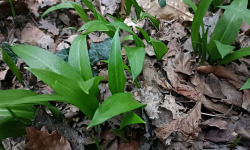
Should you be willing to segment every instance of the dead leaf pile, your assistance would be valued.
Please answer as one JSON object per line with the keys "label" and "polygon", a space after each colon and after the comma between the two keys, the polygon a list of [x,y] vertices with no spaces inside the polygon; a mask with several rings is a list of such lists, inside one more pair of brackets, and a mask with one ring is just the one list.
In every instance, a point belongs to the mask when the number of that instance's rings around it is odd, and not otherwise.
{"label": "dead leaf pile", "polygon": [[26,137],[29,141],[27,144],[27,149],[30,150],[45,150],[43,149],[50,150],[71,150],[70,144],[69,143],[65,137],[59,135],[57,131],[54,131],[50,134],[45,126],[43,127],[42,127],[41,131],[40,131],[34,127],[29,127],[26,129],[27,133]]}

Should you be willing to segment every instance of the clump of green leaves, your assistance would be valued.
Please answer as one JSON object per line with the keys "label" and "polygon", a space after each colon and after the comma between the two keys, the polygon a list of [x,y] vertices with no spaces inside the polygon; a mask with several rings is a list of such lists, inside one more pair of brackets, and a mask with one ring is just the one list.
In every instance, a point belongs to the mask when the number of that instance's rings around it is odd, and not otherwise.
{"label": "clump of green leaves", "polygon": [[[191,29],[191,36],[193,48],[195,54],[201,54],[202,59],[200,60],[202,64],[206,59],[212,65],[217,65],[215,64],[221,65],[226,64],[243,57],[250,55],[250,47],[246,47],[235,51],[235,47],[232,45],[237,35],[244,20],[250,25],[250,18],[249,16],[250,10],[247,9],[248,4],[248,0],[234,0],[229,6],[219,6],[223,1],[219,0],[215,1],[211,0],[201,0],[201,1],[197,9],[193,6],[192,1],[186,0],[186,3],[193,7],[195,14]],[[208,31],[207,27],[206,31],[203,23],[203,18],[212,2],[214,7],[218,7],[225,9],[225,11],[219,20],[210,38],[209,42],[207,41]],[[245,83],[241,89],[250,88],[249,79],[246,84]],[[200,34],[200,28],[202,29]]]}
{"label": "clump of green leaves", "polygon": [[[204,61],[208,53],[208,60],[211,65],[218,64],[226,64],[240,58],[245,56],[250,55],[250,47],[243,48],[234,52],[235,47],[231,46],[237,35],[239,31],[242,24],[243,20],[250,23],[250,19],[246,14],[250,12],[247,8],[248,0],[235,0],[228,6],[220,6],[220,8],[224,8],[225,10],[224,14],[222,15],[217,24],[213,33],[212,34],[209,42],[207,42],[207,33],[208,29],[206,30],[204,29],[203,18],[209,7],[212,2],[216,6],[222,2],[220,1],[216,2],[211,0],[202,0],[199,5],[195,13],[195,14],[191,29],[191,36],[193,48],[195,54],[201,53]],[[200,26],[202,29],[202,35],[200,32]]]}
{"label": "clump of green leaves", "polygon": [[[124,73],[124,68],[131,72],[135,82],[143,67],[145,55],[145,46],[141,39],[131,30],[131,28],[121,21],[109,22],[95,9],[92,3],[87,0],[81,0],[94,14],[95,20],[90,21],[81,5],[71,1],[54,6],[48,9],[41,17],[54,10],[65,8],[74,8],[82,19],[86,22],[78,31],[82,33],[73,41],[69,52],[65,50],[64,54],[69,53],[68,59],[68,62],[65,61],[56,55],[46,50],[33,46],[27,45],[11,46],[12,51],[29,66],[25,68],[35,75],[54,90],[57,94],[49,94],[39,95],[30,91],[17,89],[15,90],[6,90],[0,91],[0,97],[1,101],[0,106],[7,110],[11,116],[6,120],[10,123],[12,118],[16,119],[23,124],[23,128],[31,123],[30,119],[34,116],[34,111],[29,111],[33,115],[19,117],[20,113],[13,108],[25,106],[30,107],[34,105],[41,104],[49,107],[55,116],[60,119],[59,111],[48,103],[48,101],[56,101],[70,103],[79,108],[91,121],[88,128],[99,125],[113,117],[121,114],[125,114],[122,120],[121,127],[117,130],[112,131],[124,139],[125,139],[122,129],[129,125],[137,123],[145,123],[139,116],[131,111],[135,109],[144,107],[146,106],[136,101],[130,93],[124,93],[126,79]],[[112,95],[100,105],[98,99],[99,93],[98,84],[104,78],[100,76],[93,77],[89,57],[86,39],[88,34],[96,31],[102,31],[112,38],[108,64],[108,82]],[[127,47],[125,48],[129,61],[131,69],[123,63],[121,52],[120,33],[120,29],[130,33],[130,40],[134,40],[136,47]],[[142,33],[148,43],[153,45],[158,61],[167,52],[167,48],[165,44],[155,39],[150,39],[149,35],[142,29],[138,28]],[[4,60],[10,67],[13,72],[22,84],[21,76],[12,59],[3,51]],[[3,132],[1,139],[8,137],[10,135],[3,133],[6,131],[1,131],[1,121],[0,122],[0,132]],[[12,136],[16,136],[15,131],[11,129]],[[30,120],[25,125],[23,119]],[[14,95],[11,97],[8,95]]]}

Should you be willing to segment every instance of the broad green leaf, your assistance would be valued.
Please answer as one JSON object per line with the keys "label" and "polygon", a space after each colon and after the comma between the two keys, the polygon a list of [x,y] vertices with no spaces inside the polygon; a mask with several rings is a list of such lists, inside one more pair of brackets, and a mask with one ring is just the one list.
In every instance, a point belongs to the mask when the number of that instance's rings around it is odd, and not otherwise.
{"label": "broad green leaf", "polygon": [[[0,95],[1,100],[0,107],[10,107],[14,106],[16,107],[21,105],[19,104],[43,104],[43,102],[52,101],[59,101],[66,102],[67,100],[67,99],[59,95],[55,94],[49,94],[39,95],[35,93],[30,91],[28,92],[25,91],[27,90],[22,90],[16,89],[14,90],[4,90],[0,91],[1,97]],[[25,96],[21,96],[26,93],[29,93]],[[14,96],[8,97],[11,94]],[[46,105],[45,102],[44,104]],[[19,96],[20,94],[20,98]]]}
{"label": "broad green leaf", "polygon": [[15,119],[11,119],[9,120],[4,122],[0,124],[0,140],[10,137],[17,137],[22,135],[26,133],[26,125],[19,121]]}
{"label": "broad green leaf", "polygon": [[147,32],[143,29],[139,27],[135,27],[139,30],[140,30],[140,31],[144,37],[147,42],[148,44],[150,40],[150,37]]}
{"label": "broad green leaf", "polygon": [[51,7],[44,12],[41,17],[43,18],[44,16],[51,12],[56,10],[63,9],[73,8],[75,7],[71,5],[73,4],[66,2],[64,3],[62,3]]}
{"label": "broad green leaf", "polygon": [[240,18],[247,22],[249,25],[250,23],[250,15],[249,17],[250,10],[248,9],[244,6],[243,7],[241,6],[236,7],[231,5],[229,6],[220,6],[220,8],[222,8],[226,10],[226,11],[230,11],[235,13],[235,15],[236,15]]}
{"label": "broad green leaf", "polygon": [[189,0],[184,0],[185,3],[192,8],[192,9],[196,14],[197,8],[197,7],[195,3],[193,1]]}
{"label": "broad green leaf", "polygon": [[201,1],[194,16],[194,17],[191,28],[191,35],[192,45],[195,53],[199,52],[198,51],[198,45],[199,45],[201,41],[199,41],[200,34],[199,30],[200,32],[200,27],[203,23],[203,18],[207,11],[209,7],[212,2],[212,0],[201,0]]}
{"label": "broad green leaf", "polygon": [[127,58],[128,56],[129,64],[130,64],[133,78],[133,81],[135,81],[135,80],[139,74],[140,74],[143,68],[145,56],[145,48],[141,47],[124,47],[124,48],[126,52]]}
{"label": "broad green leaf", "polygon": [[224,57],[224,59],[222,59],[219,63],[220,65],[229,63],[237,59],[241,58],[245,56],[249,56],[250,54],[250,47],[246,47],[241,49],[231,53]]}
{"label": "broad green leaf", "polygon": [[159,5],[162,7],[166,6],[166,0],[158,0]]}
{"label": "broad green leaf", "polygon": [[91,26],[85,31],[87,32],[83,33],[86,35],[92,32],[101,31],[110,31],[110,29],[104,24],[95,24]]}
{"label": "broad green leaf", "polygon": [[218,50],[220,54],[222,59],[227,55],[231,53],[233,49],[234,51],[235,47],[233,46],[223,44],[220,42],[215,40],[214,43],[215,41]]}
{"label": "broad green leaf", "polygon": [[87,42],[86,39],[86,35],[79,35],[79,36],[75,38],[70,48],[69,57],[68,63],[76,70],[78,71],[78,72],[84,80],[85,81],[91,79],[93,76],[91,68],[90,63],[88,52]]}
{"label": "broad green leaf", "polygon": [[15,17],[16,17],[15,7],[12,1],[13,0],[8,0],[11,7],[12,12],[12,16]]}
{"label": "broad green leaf", "polygon": [[99,20],[92,20],[94,21],[90,21],[84,24],[78,31],[82,31],[87,29],[94,25],[105,24],[106,26],[106,22]]}
{"label": "broad green leaf", "polygon": [[89,94],[90,89],[93,87],[95,82],[99,83],[100,81],[104,79],[104,77],[102,76],[98,76],[93,78],[92,78],[86,81],[79,82],[81,89],[87,94]]}
{"label": "broad green leaf", "polygon": [[96,111],[94,116],[88,127],[89,128],[96,125],[100,124],[113,117],[121,114],[141,107],[143,107],[147,106],[136,101],[130,93],[118,93],[111,96],[102,103]]}
{"label": "broad green leaf", "polygon": [[72,104],[79,108],[89,119],[92,119],[94,113],[98,106],[98,101],[94,95],[88,95],[82,91],[82,90],[79,84],[80,81],[73,80],[69,78],[63,76],[54,72],[49,71],[40,69],[25,68],[30,71],[40,79],[50,86],[57,94],[62,96],[66,99],[68,99],[68,101],[67,102]]}
{"label": "broad green leaf", "polygon": [[248,89],[250,88],[250,79],[248,79],[246,83],[241,87],[241,90]]}
{"label": "broad green leaf", "polygon": [[87,15],[80,4],[73,2],[69,1],[69,3],[71,3],[74,8],[77,12],[79,16],[83,19],[84,22],[89,22],[88,16]]}
{"label": "broad green leaf", "polygon": [[54,54],[46,50],[42,49],[41,48],[29,45],[20,45],[16,46],[13,46],[12,48],[13,52],[19,56],[22,60],[32,68],[43,69],[49,70],[57,73],[65,77],[79,81],[83,81],[83,80],[79,73],[70,66],[70,65]]}
{"label": "broad green leaf", "polygon": [[3,145],[1,139],[0,141],[0,150],[5,150],[4,146]]}
{"label": "broad green leaf", "polygon": [[[31,119],[33,119],[35,114],[35,107],[34,109],[33,104],[18,104],[20,105],[11,106],[7,107],[10,109],[15,113],[16,113],[19,118],[24,118],[29,120],[29,123],[31,123]],[[13,116],[6,107],[0,107],[0,118],[7,117],[12,117],[13,119]]]}
{"label": "broad green leaf", "polygon": [[[220,57],[220,55],[217,49],[215,42],[214,43],[215,40],[227,45],[232,45],[233,42],[238,34],[238,33],[243,21],[237,14],[238,13],[233,12],[230,10],[226,10],[222,16],[219,20],[215,28],[213,33],[212,33],[210,41],[207,48],[209,55],[209,63],[212,64],[216,62]],[[231,4],[231,6],[236,7],[242,7],[246,8],[247,6],[248,1],[246,0],[234,0]]]}
{"label": "broad green leaf", "polygon": [[108,82],[111,93],[113,94],[121,92],[124,92],[125,85],[126,79],[124,73],[122,56],[121,51],[121,45],[119,35],[119,30],[118,28],[112,40],[110,53],[109,57],[108,72]]}
{"label": "broad green leaf", "polygon": [[125,36],[122,41],[123,42],[127,40],[134,40],[133,35],[127,35],[129,36]]}
{"label": "broad green leaf", "polygon": [[133,4],[133,1],[131,0],[126,0],[124,1],[125,3],[126,8],[125,6],[126,10],[127,17],[128,15],[129,17],[131,10],[131,8]]}
{"label": "broad green leaf", "polygon": [[8,55],[5,51],[2,50],[2,58],[4,62],[8,65],[10,69],[17,78],[22,85],[24,86],[24,84],[22,78],[22,77],[19,70],[16,65],[13,61]]}
{"label": "broad green leaf", "polygon": [[168,52],[168,50],[167,46],[163,43],[155,39],[151,39],[150,42],[152,43],[154,50],[154,51],[156,55],[157,61],[160,61],[163,56]]}
{"label": "broad green leaf", "polygon": [[121,129],[122,129],[127,126],[130,125],[135,124],[142,123],[146,124],[144,123],[147,123],[136,114],[132,112],[127,112],[124,116],[121,123],[120,128]]}

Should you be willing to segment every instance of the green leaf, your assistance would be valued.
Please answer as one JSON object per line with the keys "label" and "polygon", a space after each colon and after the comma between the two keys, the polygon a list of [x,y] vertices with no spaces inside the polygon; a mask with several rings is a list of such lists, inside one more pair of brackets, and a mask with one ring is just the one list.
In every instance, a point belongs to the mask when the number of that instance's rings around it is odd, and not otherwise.
{"label": "green leaf", "polygon": [[10,137],[17,137],[26,133],[26,125],[19,121],[15,119],[11,119],[7,121],[0,124],[0,140]]}
{"label": "green leaf", "polygon": [[130,125],[135,124],[142,123],[146,124],[144,123],[147,123],[136,114],[132,112],[127,112],[124,116],[121,123],[120,128],[121,129],[122,129],[127,126]]}
{"label": "green leaf", "polygon": [[154,51],[156,55],[157,61],[160,61],[163,56],[168,52],[168,50],[167,46],[163,43],[155,39],[151,39],[150,42],[152,43],[154,50]]}
{"label": "green leaf", "polygon": [[78,31],[83,31],[89,28],[94,25],[103,24],[107,25],[106,24],[106,22],[99,20],[92,20],[94,21],[90,21],[84,24]]}
{"label": "green leaf", "polygon": [[74,8],[77,12],[79,16],[83,19],[84,22],[89,22],[88,16],[87,15],[80,4],[73,2],[69,1],[69,3],[71,3]]}
{"label": "green leaf", "polygon": [[89,128],[96,125],[100,124],[113,117],[121,114],[141,107],[143,107],[147,106],[136,101],[130,93],[118,93],[111,96],[103,102],[100,106],[96,111],[94,116],[88,127]]}
{"label": "green leaf", "polygon": [[[30,105],[41,104],[47,106],[50,108],[52,108],[50,104],[45,102],[50,101],[62,101],[64,102],[68,100],[65,98],[56,94],[49,94],[39,95],[33,92],[27,90],[17,89],[14,89],[10,90],[1,90],[0,93],[0,98],[1,100],[0,107],[10,107],[14,109],[16,110],[14,111],[19,111],[18,107],[20,107],[22,112],[24,108],[24,107],[20,106],[23,104],[32,104]],[[0,116],[3,114],[1,111]],[[27,107],[25,110],[29,110]]]}
{"label": "green leaf", "polygon": [[155,27],[155,28],[159,30],[159,23],[157,19],[155,18],[157,17],[154,17],[147,13],[145,13],[144,17],[147,18],[149,18],[151,22],[152,22]]}
{"label": "green leaf", "polygon": [[125,36],[122,41],[123,42],[127,40],[134,40],[133,35],[127,35],[129,36]]}
{"label": "green leaf", "polygon": [[197,7],[193,1],[189,0],[184,0],[185,3],[192,8],[195,13],[196,13],[197,9]]}
{"label": "green leaf", "polygon": [[[209,63],[212,64],[216,62],[220,57],[220,55],[217,49],[216,45],[214,41],[215,40],[227,45],[232,45],[233,41],[234,41],[236,36],[237,36],[243,21],[236,13],[228,10],[226,10],[218,22],[215,28],[213,33],[212,33],[210,41],[207,48],[209,55]],[[236,7],[247,7],[247,0],[234,0],[231,4],[231,6]]]}
{"label": "green leaf", "polygon": [[89,54],[91,65],[93,65],[93,66],[97,64],[99,60],[108,60],[109,58],[110,51],[111,47],[112,39],[110,38],[106,38],[103,42],[99,43],[91,43],[90,47]]}
{"label": "green leaf", "polygon": [[2,58],[4,62],[8,65],[10,69],[17,78],[22,85],[24,86],[24,81],[23,83],[22,77],[19,70],[16,65],[13,61],[8,55],[5,51],[2,50]]}
{"label": "green leaf", "polygon": [[18,56],[12,51],[10,44],[6,43],[2,43],[1,48],[2,50],[6,52],[9,57],[11,57],[12,61],[16,64],[18,60]]}
{"label": "green leaf", "polygon": [[108,26],[104,24],[95,24],[91,26],[85,31],[87,32],[83,33],[86,35],[92,32],[101,31],[110,31],[110,28],[106,27]]}
{"label": "green leaf", "polygon": [[166,0],[158,0],[158,2],[161,7],[165,7],[166,5]]}
{"label": "green leaf", "polygon": [[222,59],[219,63],[220,65],[229,63],[235,60],[243,57],[246,56],[250,55],[250,47],[246,47],[244,48],[243,48],[232,53],[231,53],[224,57],[224,59]]}
{"label": "green leaf", "polygon": [[220,42],[215,40],[214,43],[215,41],[218,50],[220,54],[222,59],[227,55],[231,53],[233,49],[234,51],[235,47],[233,46],[223,44]]}
{"label": "green leaf", "polygon": [[62,3],[51,7],[44,12],[41,17],[43,18],[44,16],[51,12],[56,10],[63,9],[73,8],[75,7],[71,5],[73,4],[66,2],[64,3]]}
{"label": "green leaf", "polygon": [[82,90],[79,84],[80,81],[73,80],[69,78],[63,76],[54,72],[49,71],[41,69],[39,69],[25,68],[30,71],[40,79],[51,87],[57,94],[62,96],[65,99],[67,99],[67,102],[72,104],[79,108],[89,119],[92,119],[94,113],[98,106],[98,101],[94,95],[88,95],[84,92]]}
{"label": "green leaf", "polygon": [[140,31],[144,37],[147,42],[148,44],[150,40],[150,37],[147,32],[143,29],[139,27],[135,27],[139,30],[140,30]]}
{"label": "green leaf", "polygon": [[98,83],[105,78],[102,76],[98,76],[93,78],[92,78],[86,81],[83,81],[79,83],[82,90],[87,94],[89,94],[90,89],[95,85],[93,84],[97,82]]}
{"label": "green leaf", "polygon": [[64,49],[63,49],[57,52],[56,55],[65,61],[68,62],[68,60],[69,52],[70,48],[66,48]]}
{"label": "green leaf", "polygon": [[79,36],[75,38],[70,48],[69,57],[68,63],[76,70],[78,71],[78,72],[84,80],[85,81],[91,79],[93,76],[91,68],[90,63],[88,52],[87,42],[86,39],[86,35],[79,35]]}
{"label": "green leaf", "polygon": [[105,18],[96,10],[93,4],[93,3],[88,0],[82,0],[82,1],[91,11],[94,15],[95,19],[98,20],[106,21],[107,22]]}
{"label": "green leaf", "polygon": [[212,2],[212,0],[201,0],[201,1],[194,16],[194,17],[191,28],[191,36],[192,44],[194,51],[194,53],[197,53],[198,51],[198,45],[199,45],[201,41],[199,41],[200,34],[199,30],[200,32],[200,27],[203,23],[203,18],[207,11],[209,7]]}
{"label": "green leaf", "polygon": [[133,4],[133,1],[131,0],[125,0],[125,7],[126,5],[125,9],[126,7],[126,12],[127,16],[129,16],[131,11],[131,8]]}
{"label": "green leaf", "polygon": [[112,40],[112,41],[110,53],[109,57],[108,72],[108,82],[111,93],[113,94],[121,92],[125,92],[124,91],[126,79],[124,73],[122,56],[121,51],[121,45],[119,35],[119,29],[118,28]]}
{"label": "green leaf", "polygon": [[217,8],[220,4],[221,6],[221,3],[225,0],[213,0],[213,4],[214,10],[215,10],[219,9]]}
{"label": "green leaf", "polygon": [[143,68],[145,56],[145,48],[141,47],[124,47],[124,48],[126,52],[127,58],[128,56],[129,63],[131,67],[133,79],[133,82],[141,72]]}
{"label": "green leaf", "polygon": [[246,7],[242,5],[237,7],[231,5],[229,6],[220,6],[220,8],[222,8],[226,10],[226,11],[230,11],[235,13],[235,15],[236,15],[240,18],[247,22],[249,25],[250,23],[250,16],[248,15],[250,12],[250,10],[246,8]]}
{"label": "green leaf", "polygon": [[133,38],[136,44],[136,46],[141,47],[145,47],[144,43],[142,41],[131,29],[128,25],[120,21],[116,21],[111,23],[110,24],[110,25],[123,30],[128,32],[132,34],[133,36]]}
{"label": "green leaf", "polygon": [[83,81],[82,77],[79,75],[77,71],[73,69],[70,65],[57,56],[52,53],[48,51],[34,46],[26,45],[20,45],[16,46],[13,46],[12,48],[13,52],[19,56],[22,60],[32,68],[40,69],[44,69],[52,71],[57,73],[65,77],[79,81]]}
{"label": "green leaf", "polygon": [[141,15],[142,16],[141,14],[143,13],[143,9],[139,6],[136,0],[132,0],[133,2],[134,7],[136,11],[137,17],[138,19],[142,19]]}
{"label": "green leaf", "polygon": [[246,83],[242,86],[240,90],[249,89],[250,87],[250,79],[248,79]]}

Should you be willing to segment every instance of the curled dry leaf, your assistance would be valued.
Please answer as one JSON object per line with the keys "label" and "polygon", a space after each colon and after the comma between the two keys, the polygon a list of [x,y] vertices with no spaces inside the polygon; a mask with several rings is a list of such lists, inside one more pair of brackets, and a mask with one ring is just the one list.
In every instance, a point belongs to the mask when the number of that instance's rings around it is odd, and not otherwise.
{"label": "curled dry leaf", "polygon": [[227,122],[222,120],[221,118],[212,118],[210,119],[209,119],[201,123],[201,127],[204,128],[212,127],[216,127],[222,130],[226,130],[228,127]]}
{"label": "curled dry leaf", "polygon": [[160,6],[158,2],[158,0],[151,1],[149,0],[137,0],[138,4],[143,8],[143,10],[153,16],[155,16],[159,19],[170,20],[174,19],[184,21],[192,21],[193,19],[193,14],[190,13],[187,6],[183,1],[184,0],[166,0],[166,6],[162,8]]}
{"label": "curled dry leaf", "polygon": [[164,102],[161,106],[162,107],[172,112],[172,115],[173,119],[177,119],[181,117],[182,115],[183,117],[183,112],[181,112],[181,110],[185,110],[185,108],[184,107],[177,104],[176,105],[175,98],[175,97],[171,95],[165,95]]}
{"label": "curled dry leaf", "polygon": [[198,132],[199,134],[200,129],[198,126],[199,122],[201,118],[201,106],[202,102],[200,101],[198,101],[194,108],[188,112],[187,116],[180,118],[177,119],[172,121],[168,124],[166,124],[161,127],[156,129],[155,132],[158,138],[165,143],[167,138],[174,132],[176,131],[181,133],[182,135],[183,140],[188,141],[198,137]]}
{"label": "curled dry leaf", "polygon": [[37,41],[39,41],[45,34],[40,29],[36,27],[31,23],[27,23],[25,27],[21,32],[21,42],[24,43],[26,42],[32,45],[36,45],[38,44]]}
{"label": "curled dry leaf", "polygon": [[187,52],[185,53],[181,51],[178,51],[177,53],[174,61],[173,64],[175,68],[175,72],[179,72],[187,75],[191,75],[192,73],[192,67],[191,67],[193,60],[192,62],[193,58],[190,52]]}
{"label": "curled dry leaf", "polygon": [[43,126],[41,130],[42,131],[40,131],[34,127],[27,127],[26,130],[27,134],[26,137],[29,141],[26,148],[29,150],[67,150],[71,150],[70,144],[64,136],[59,135],[57,131],[54,131],[50,134],[45,126]]}
{"label": "curled dry leaf", "polygon": [[225,67],[223,66],[215,66],[207,65],[205,66],[201,66],[196,68],[196,72],[197,71],[201,73],[207,74],[212,73],[217,76],[223,78],[235,81],[238,81],[237,76],[231,71]]}
{"label": "curled dry leaf", "polygon": [[134,20],[133,22],[131,17],[129,17],[125,19],[124,22],[126,24],[129,26],[131,26],[134,32],[137,33],[140,31],[135,27],[138,27],[143,28],[143,27],[145,23],[145,19],[141,20],[138,20],[135,24]]}

